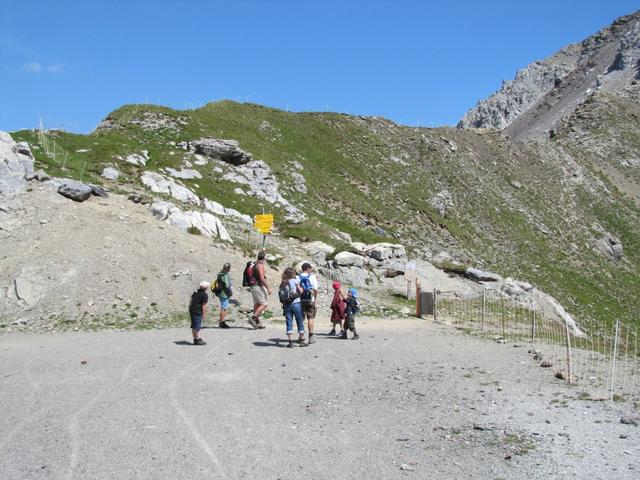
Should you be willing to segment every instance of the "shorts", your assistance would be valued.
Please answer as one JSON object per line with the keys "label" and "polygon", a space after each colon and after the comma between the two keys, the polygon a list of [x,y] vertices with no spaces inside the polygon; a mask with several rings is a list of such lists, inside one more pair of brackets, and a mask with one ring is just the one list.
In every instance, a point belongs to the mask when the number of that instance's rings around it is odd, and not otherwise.
{"label": "shorts", "polygon": [[307,318],[311,320],[315,319],[316,315],[316,307],[315,303],[302,303],[301,302],[303,315]]}
{"label": "shorts", "polygon": [[223,310],[227,310],[229,307],[229,298],[225,297],[219,297],[221,308]]}
{"label": "shorts", "polygon": [[254,305],[263,305],[267,304],[267,291],[265,287],[261,285],[255,285],[250,288]]}
{"label": "shorts", "polygon": [[203,318],[202,315],[198,315],[196,314],[190,313],[191,321],[191,329],[198,330],[200,330],[202,326],[202,322]]}

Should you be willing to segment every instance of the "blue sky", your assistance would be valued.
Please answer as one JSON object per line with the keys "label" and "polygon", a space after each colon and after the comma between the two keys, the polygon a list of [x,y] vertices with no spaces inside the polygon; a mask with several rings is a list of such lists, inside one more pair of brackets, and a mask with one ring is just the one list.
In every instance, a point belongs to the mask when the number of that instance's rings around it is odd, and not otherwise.
{"label": "blue sky", "polygon": [[296,111],[308,110],[384,116],[402,124],[428,126],[454,125],[465,111],[498,88],[503,80],[513,78],[515,71],[599,30],[619,16],[639,10],[640,1],[548,0],[527,1],[487,0],[428,1],[408,0],[281,1],[277,0],[193,1],[131,1],[0,0],[0,130],[37,127],[40,115],[46,127],[87,133],[114,108],[131,103],[157,103],[179,109],[196,107],[210,101],[226,98]]}

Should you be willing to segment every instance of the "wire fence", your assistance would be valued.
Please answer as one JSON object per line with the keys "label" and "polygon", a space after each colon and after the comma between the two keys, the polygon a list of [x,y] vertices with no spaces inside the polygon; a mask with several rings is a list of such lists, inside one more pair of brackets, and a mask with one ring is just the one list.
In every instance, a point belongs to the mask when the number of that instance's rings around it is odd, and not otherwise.
{"label": "wire fence", "polygon": [[44,128],[41,118],[40,125],[37,132],[37,144],[46,157],[50,159],[54,166],[61,175],[70,177],[87,184],[104,185],[104,180],[101,174],[102,166],[94,162],[86,161],[79,161],[72,156],[56,139],[56,132],[47,130]]}
{"label": "wire fence", "polygon": [[458,328],[474,335],[490,338],[498,343],[528,347],[527,351],[531,358],[554,372],[555,376],[581,388],[581,396],[595,400],[627,403],[634,408],[640,409],[640,364],[637,326],[629,325],[617,320],[609,324],[603,323],[591,325],[588,329],[578,328],[557,317],[547,315],[538,308],[533,299],[518,300],[504,297],[494,290],[485,289],[480,295],[461,297],[453,292],[436,291],[434,297],[434,319],[450,322]]}

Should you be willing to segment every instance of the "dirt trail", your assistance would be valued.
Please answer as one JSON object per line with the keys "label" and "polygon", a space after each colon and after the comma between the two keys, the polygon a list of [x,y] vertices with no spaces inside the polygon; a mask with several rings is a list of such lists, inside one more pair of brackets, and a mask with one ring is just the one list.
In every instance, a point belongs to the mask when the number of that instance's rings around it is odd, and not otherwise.
{"label": "dirt trail", "polygon": [[618,423],[619,413],[600,403],[578,400],[579,391],[556,379],[530,359],[523,349],[481,340],[423,320],[360,320],[361,341],[343,341],[320,335],[317,344],[307,348],[285,349],[283,325],[273,324],[261,331],[205,329],[207,347],[190,346],[188,328],[138,332],[82,332],[51,335],[9,334],[0,336],[0,401],[6,414],[0,417],[0,466],[4,479],[75,478],[271,479],[400,478],[637,478],[640,473],[640,435],[639,428]]}

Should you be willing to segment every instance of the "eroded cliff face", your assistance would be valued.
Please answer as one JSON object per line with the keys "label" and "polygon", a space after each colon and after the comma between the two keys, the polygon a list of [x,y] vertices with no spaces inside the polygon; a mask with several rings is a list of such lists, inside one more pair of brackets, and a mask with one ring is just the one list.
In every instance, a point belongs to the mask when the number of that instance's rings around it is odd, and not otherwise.
{"label": "eroded cliff face", "polygon": [[639,78],[640,45],[640,11],[621,18],[579,44],[570,45],[548,58],[534,63],[519,71],[513,80],[504,82],[498,91],[467,112],[458,124],[459,128],[489,128],[504,129],[513,140],[525,140],[549,136],[562,118],[570,114],[596,92],[621,94]]}

